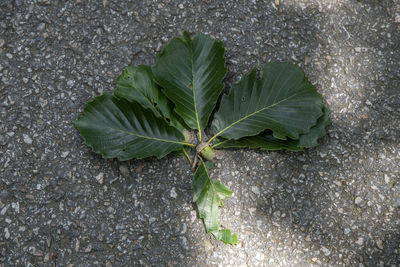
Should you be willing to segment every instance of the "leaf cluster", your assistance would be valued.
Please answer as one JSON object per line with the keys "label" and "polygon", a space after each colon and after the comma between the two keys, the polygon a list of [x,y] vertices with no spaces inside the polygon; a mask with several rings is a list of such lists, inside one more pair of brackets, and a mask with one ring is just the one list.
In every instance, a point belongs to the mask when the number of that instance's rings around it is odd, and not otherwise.
{"label": "leaf cluster", "polygon": [[[137,159],[155,156],[161,158],[172,152],[181,152],[187,156],[194,172],[194,178],[192,182],[193,200],[197,206],[199,217],[203,220],[206,232],[227,244],[238,244],[237,235],[226,229],[220,227],[220,207],[223,206],[222,200],[232,194],[231,190],[209,175],[210,161],[215,157],[215,149],[226,148],[258,148],[268,150],[281,150],[298,151],[318,145],[318,139],[326,134],[325,129],[329,122],[329,109],[324,105],[320,95],[298,66],[288,63],[266,63],[262,69],[262,77],[258,80],[256,69],[247,74],[236,84],[232,85],[230,93],[221,95],[224,88],[223,81],[227,72],[225,61],[225,50],[222,43],[204,34],[197,34],[192,38],[185,31],[182,37],[172,39],[156,57],[154,66],[128,66],[116,80],[117,87],[113,94],[105,93],[87,104],[80,118],[74,123],[84,140],[96,153],[100,153],[105,158],[117,158],[121,160]],[[193,158],[189,154],[187,148],[195,149]],[[211,125],[210,129],[206,131],[207,125]],[[211,123],[210,117],[215,112]],[[219,108],[215,110],[220,99]],[[208,139],[206,132],[212,136]]]}

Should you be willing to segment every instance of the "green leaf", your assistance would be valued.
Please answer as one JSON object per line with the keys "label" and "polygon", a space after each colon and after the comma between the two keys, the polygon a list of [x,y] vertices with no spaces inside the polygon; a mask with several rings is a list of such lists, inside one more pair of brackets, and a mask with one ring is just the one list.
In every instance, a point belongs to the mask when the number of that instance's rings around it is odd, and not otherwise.
{"label": "green leaf", "polygon": [[328,107],[324,106],[323,109],[323,115],[318,119],[317,123],[318,124],[311,128],[309,132],[300,136],[298,147],[304,147],[308,148],[318,146],[318,139],[326,135],[326,128],[330,123],[329,115],[331,111],[330,111]]}
{"label": "green leaf", "polygon": [[126,99],[129,101],[135,101],[145,108],[151,109],[157,117],[164,117],[169,118],[170,111],[168,105],[168,101],[165,95],[161,93],[161,91],[158,86],[154,81],[153,75],[149,66],[142,65],[138,66],[130,66],[126,67],[120,76],[116,80],[117,88],[114,93],[115,96]]}
{"label": "green leaf", "polygon": [[120,76],[116,80],[117,88],[113,94],[117,97],[126,99],[129,101],[135,101],[141,104],[145,108],[149,109],[158,117],[165,118],[166,121],[180,130],[183,130],[187,128],[184,124],[182,120],[173,110],[173,105],[161,91],[158,85],[155,83],[153,74],[149,66],[140,65],[138,66],[130,66],[126,67]]}
{"label": "green leaf", "polygon": [[217,143],[211,147],[216,148],[260,148],[266,150],[281,150],[298,151],[302,151],[306,148],[314,147],[318,145],[318,139],[326,135],[325,127],[329,125],[330,121],[329,117],[330,111],[325,105],[323,108],[323,115],[317,120],[317,124],[311,128],[309,132],[305,134],[299,136],[299,140],[294,140],[289,138],[286,140],[282,140],[275,138],[272,134],[268,133],[262,133],[256,136],[244,137],[240,139],[236,140],[229,140],[221,138],[217,138]]}
{"label": "green leaf", "polygon": [[200,166],[196,170],[192,185],[194,192],[193,200],[197,205],[199,217],[203,219],[207,234],[208,233],[212,233],[216,239],[232,244],[237,244],[237,235],[231,235],[230,230],[226,229],[219,230],[219,224],[220,212],[219,207],[223,206],[222,199],[229,197],[232,193],[229,188],[222,184],[218,181],[210,178],[208,173],[208,169],[205,163],[202,161]]}
{"label": "green leaf", "polygon": [[285,140],[281,140],[276,138],[271,134],[261,134],[257,136],[245,137],[238,140],[219,139],[217,143],[212,148],[260,148],[266,150],[271,150],[273,151],[278,150],[301,151],[304,149],[298,146],[298,140],[293,140],[289,139]]}
{"label": "green leaf", "polygon": [[178,158],[186,156],[185,155],[183,151],[184,150],[177,150],[179,151],[175,151],[171,152],[171,155]]}
{"label": "green leaf", "polygon": [[230,94],[223,96],[220,107],[214,118],[212,125],[212,131],[215,135],[209,141],[219,136],[229,139],[237,139],[247,136],[253,136],[258,134],[266,129],[272,130],[275,138],[284,140],[288,137],[292,139],[298,139],[300,135],[308,132],[312,126],[316,125],[317,120],[322,114],[322,100],[315,87],[307,80],[303,71],[295,65],[288,63],[269,63],[263,66],[263,76],[261,80],[256,80],[256,70],[254,69],[248,74],[238,83],[232,86]]}
{"label": "green leaf", "polygon": [[213,111],[219,96],[224,86],[222,82],[226,74],[227,70],[225,66],[224,49],[221,43],[203,34],[196,34],[192,40],[186,31],[184,32],[183,37],[172,39],[156,57],[156,62],[152,69],[156,82],[164,88],[163,92],[176,105],[175,110],[178,115],[181,116],[188,126],[193,129],[202,130],[207,126],[211,112]]}
{"label": "green leaf", "polygon": [[234,245],[238,244],[238,239],[237,234],[231,234],[231,230],[229,229],[223,229],[212,233],[215,238],[216,239],[221,241],[225,243],[226,244],[230,244]]}
{"label": "green leaf", "polygon": [[175,128],[169,125],[161,118],[156,117],[153,113],[142,107],[136,102],[132,102],[114,97],[108,93],[104,93],[102,96],[95,97],[93,101],[88,103],[79,119],[73,123],[80,132],[85,141],[96,153],[100,153],[105,158],[117,158],[121,160],[128,160],[134,158],[143,158],[153,156],[161,158],[173,151],[181,150],[183,145],[185,145],[184,136]]}

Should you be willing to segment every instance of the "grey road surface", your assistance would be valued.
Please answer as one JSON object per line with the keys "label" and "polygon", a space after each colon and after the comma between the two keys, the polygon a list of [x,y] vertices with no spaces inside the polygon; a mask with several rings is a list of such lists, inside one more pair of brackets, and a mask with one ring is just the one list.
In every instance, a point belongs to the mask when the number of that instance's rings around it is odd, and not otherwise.
{"label": "grey road surface", "polygon": [[[282,0],[258,0],[224,1],[154,0],[128,1],[0,0],[0,266],[307,266],[400,266],[400,2],[396,0]],[[302,66],[332,111],[332,124],[319,147],[302,152],[273,152],[254,150],[227,150],[211,175],[231,187],[235,194],[226,201],[222,213],[222,224],[239,234],[239,246],[228,246],[214,240],[206,233],[194,209],[190,184],[192,174],[185,158],[167,157],[161,160],[149,159],[124,162],[102,159],[86,146],[71,122],[77,118],[87,102],[97,95],[115,88],[114,80],[127,65],[153,64],[156,52],[184,30],[209,34],[225,43],[228,70],[225,82],[227,90],[253,67],[271,61],[288,61]]]}

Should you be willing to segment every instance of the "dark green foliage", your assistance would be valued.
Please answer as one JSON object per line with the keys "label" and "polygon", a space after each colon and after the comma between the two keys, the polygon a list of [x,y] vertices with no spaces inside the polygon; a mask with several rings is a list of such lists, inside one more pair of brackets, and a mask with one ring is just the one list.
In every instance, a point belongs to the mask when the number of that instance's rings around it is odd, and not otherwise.
{"label": "dark green foliage", "polygon": [[[223,205],[222,200],[232,195],[229,188],[209,176],[209,170],[212,164],[204,159],[211,159],[215,154],[213,149],[226,148],[260,148],[266,150],[280,150],[299,151],[318,145],[318,139],[326,134],[325,127],[330,124],[329,109],[324,106],[320,95],[298,66],[288,63],[269,63],[264,65],[262,78],[258,81],[255,68],[230,89],[230,93],[223,96],[219,108],[211,123],[211,132],[215,135],[208,140],[204,140],[204,131],[207,126],[218,99],[224,87],[223,80],[227,72],[223,44],[203,34],[196,34],[192,40],[186,31],[182,37],[173,38],[156,57],[156,63],[152,66],[128,66],[116,80],[117,88],[113,95],[105,93],[88,103],[79,119],[74,123],[85,141],[96,152],[102,154],[104,158],[116,158],[123,160],[155,156],[160,159],[170,153],[176,155],[186,155],[195,171],[192,187],[194,195],[193,200],[197,206],[199,217],[203,219],[206,231],[226,244],[238,244],[238,237],[228,229],[220,227],[220,209]],[[188,148],[196,148],[196,152],[193,160],[189,158]]]}

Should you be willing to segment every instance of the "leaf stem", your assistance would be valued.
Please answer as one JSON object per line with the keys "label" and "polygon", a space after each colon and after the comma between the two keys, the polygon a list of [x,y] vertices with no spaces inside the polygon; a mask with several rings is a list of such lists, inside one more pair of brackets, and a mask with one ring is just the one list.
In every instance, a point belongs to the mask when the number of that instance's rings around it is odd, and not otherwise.
{"label": "leaf stem", "polygon": [[220,142],[215,144],[210,147],[213,148],[213,149],[219,145],[225,142],[226,141],[222,141]]}
{"label": "leaf stem", "polygon": [[205,167],[205,162],[204,161],[200,155],[197,155],[197,156],[201,162],[202,165],[203,163]]}
{"label": "leaf stem", "polygon": [[195,172],[196,170],[196,169],[198,162],[198,157],[200,158],[198,154],[196,152],[196,156],[195,154],[191,168],[192,172]]}
{"label": "leaf stem", "polygon": [[[202,140],[201,129],[199,128],[199,131],[198,130],[199,137],[199,141],[201,144]],[[201,126],[198,125],[198,127],[199,127]],[[196,114],[196,116],[197,116],[197,115]]]}
{"label": "leaf stem", "polygon": [[187,152],[185,148],[183,146],[182,148],[183,152],[185,156],[186,156],[189,161],[190,164],[192,164],[192,159],[191,161],[190,157]]}
{"label": "leaf stem", "polygon": [[[218,133],[212,137],[210,137],[212,138],[208,140],[207,143],[210,144],[212,140],[216,138],[220,133]],[[214,147],[213,145],[212,148]]]}
{"label": "leaf stem", "polygon": [[196,145],[191,143],[182,142],[183,145],[186,145],[194,148],[195,146],[196,148]]}

